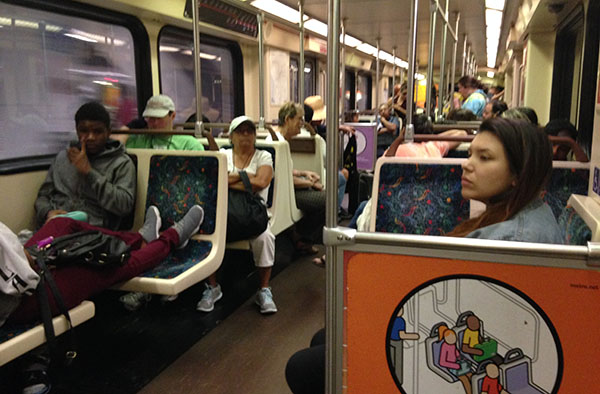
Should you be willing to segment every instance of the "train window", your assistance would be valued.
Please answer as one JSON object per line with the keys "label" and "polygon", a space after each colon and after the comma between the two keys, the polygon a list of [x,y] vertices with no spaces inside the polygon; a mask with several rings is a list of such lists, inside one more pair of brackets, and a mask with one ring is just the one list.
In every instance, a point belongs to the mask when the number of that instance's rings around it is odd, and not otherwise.
{"label": "train window", "polygon": [[0,161],[55,154],[74,136],[74,113],[82,103],[93,100],[102,102],[110,112],[114,127],[118,127],[135,115],[137,107],[136,72],[135,64],[134,41],[130,30],[122,26],[13,5],[0,2],[0,98]]}
{"label": "train window", "polygon": [[345,71],[344,86],[345,84],[344,91],[344,110],[345,112],[356,108],[355,97],[355,73],[347,68]]}
{"label": "train window", "polygon": [[371,108],[371,98],[372,84],[371,77],[372,76],[360,73],[359,72],[357,80],[356,101],[356,109],[363,111]]}
{"label": "train window", "polygon": [[[228,122],[236,116],[234,92],[238,93],[243,101],[243,96],[237,88],[235,74],[234,54],[230,46],[235,44],[215,39],[202,36],[200,40],[200,44],[202,95],[202,113],[212,122]],[[167,26],[160,31],[159,39],[161,92],[173,98],[176,109],[176,122],[181,123],[186,121],[188,117],[196,112],[194,75],[193,42],[192,32]],[[241,71],[241,61],[236,61]]]}
{"label": "train window", "polygon": [[[316,76],[315,72],[316,68],[314,59],[305,59],[305,64],[303,72],[304,76],[304,97],[307,97],[315,95]],[[293,56],[290,56],[290,101],[299,102],[299,59]]]}

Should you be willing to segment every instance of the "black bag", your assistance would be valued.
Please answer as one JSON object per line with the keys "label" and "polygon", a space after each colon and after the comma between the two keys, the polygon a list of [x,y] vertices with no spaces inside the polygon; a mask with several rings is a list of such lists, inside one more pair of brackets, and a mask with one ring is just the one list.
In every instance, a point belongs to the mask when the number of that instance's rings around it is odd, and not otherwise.
{"label": "black bag", "polygon": [[[53,239],[48,247],[43,251],[49,264],[55,265],[74,264],[86,265],[95,267],[116,266],[121,266],[126,263],[130,255],[130,246],[117,237],[105,234],[97,230],[89,230],[62,236]],[[32,250],[32,255],[38,255],[40,251]]]}
{"label": "black bag", "polygon": [[266,230],[269,220],[266,207],[261,197],[253,193],[249,179],[245,171],[239,171],[240,177],[245,187],[246,191],[242,191],[230,189],[228,195],[228,207],[227,230],[226,241],[230,242],[252,238],[257,236]]}

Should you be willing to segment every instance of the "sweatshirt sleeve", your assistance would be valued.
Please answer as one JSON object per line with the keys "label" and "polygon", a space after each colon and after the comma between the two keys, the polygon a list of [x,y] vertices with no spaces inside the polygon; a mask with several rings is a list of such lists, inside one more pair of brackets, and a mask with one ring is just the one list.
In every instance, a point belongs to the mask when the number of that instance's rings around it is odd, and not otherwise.
{"label": "sweatshirt sleeve", "polygon": [[55,192],[55,188],[53,180],[53,176],[55,161],[49,169],[46,177],[38,192],[38,194],[34,205],[36,213],[36,220],[39,227],[44,223],[45,223],[48,212],[55,208],[51,202],[51,195]]}
{"label": "sweatshirt sleeve", "polygon": [[92,192],[96,197],[99,204],[103,209],[116,215],[127,215],[132,212],[134,205],[136,189],[136,170],[131,160],[127,157],[111,174],[112,179],[92,168],[86,177],[86,182]]}

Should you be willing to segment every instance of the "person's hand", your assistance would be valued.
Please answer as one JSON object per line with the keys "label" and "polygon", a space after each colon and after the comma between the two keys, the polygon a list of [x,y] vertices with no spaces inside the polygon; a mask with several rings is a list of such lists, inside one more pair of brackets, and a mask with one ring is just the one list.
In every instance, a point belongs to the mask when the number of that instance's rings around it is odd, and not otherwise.
{"label": "person's hand", "polygon": [[47,213],[46,220],[45,224],[46,223],[58,215],[60,215],[68,213],[67,211],[63,210],[51,210]]}
{"label": "person's hand", "polygon": [[354,128],[344,125],[340,125],[339,128],[340,132],[341,132],[350,136],[351,135],[355,135],[355,131],[356,132]]}
{"label": "person's hand", "polygon": [[314,183],[320,181],[320,176],[314,172],[308,170],[304,172],[304,176],[308,179]]}
{"label": "person's hand", "polygon": [[91,169],[91,166],[87,157],[86,150],[86,141],[81,139],[81,150],[76,147],[72,147],[68,148],[67,152],[67,156],[70,162],[74,165],[78,172],[82,174],[87,175]]}
{"label": "person's hand", "polygon": [[320,183],[322,182],[316,181],[317,182],[313,183],[312,188],[317,191],[320,191],[324,189],[324,186]]}

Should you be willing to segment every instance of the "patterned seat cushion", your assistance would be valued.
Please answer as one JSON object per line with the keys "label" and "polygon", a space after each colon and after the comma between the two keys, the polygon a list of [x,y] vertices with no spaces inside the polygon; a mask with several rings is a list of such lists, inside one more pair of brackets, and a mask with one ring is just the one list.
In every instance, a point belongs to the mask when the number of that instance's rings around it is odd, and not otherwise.
{"label": "patterned seat cushion", "polygon": [[212,243],[207,241],[190,240],[187,246],[180,250],[173,250],[163,262],[154,268],[140,275],[144,277],[164,279],[172,279],[200,262],[206,258],[212,249]]}
{"label": "patterned seat cushion", "polygon": [[558,220],[566,206],[571,194],[587,195],[588,189],[589,169],[561,168],[553,168],[551,178],[546,187],[542,192],[542,198],[551,208],[557,220]]}
{"label": "patterned seat cushion", "polygon": [[587,245],[587,241],[590,241],[592,234],[590,229],[584,221],[571,205],[566,205],[558,219],[558,223],[560,227],[564,232],[565,242],[569,245]]}
{"label": "patterned seat cushion", "polygon": [[469,219],[470,202],[462,198],[461,191],[461,177],[462,171],[459,165],[388,163],[383,165],[381,169],[376,212],[376,231],[381,232],[432,235],[443,235],[450,231],[463,220]]}
{"label": "patterned seat cushion", "polygon": [[150,163],[150,171],[148,184],[146,208],[151,205],[157,206],[160,211],[163,225],[162,230],[166,229],[182,218],[189,208],[196,204],[200,205],[204,210],[204,219],[199,232],[203,234],[210,234],[214,232],[215,224],[218,183],[218,161],[216,157],[198,156],[152,156]]}

